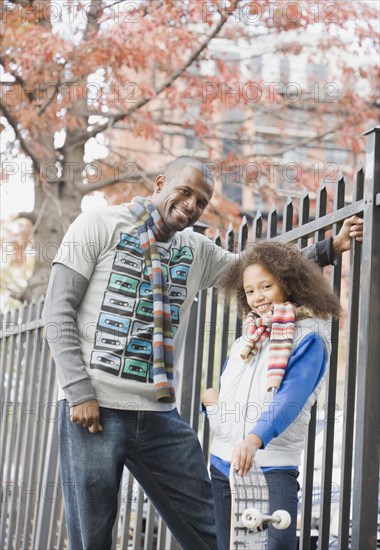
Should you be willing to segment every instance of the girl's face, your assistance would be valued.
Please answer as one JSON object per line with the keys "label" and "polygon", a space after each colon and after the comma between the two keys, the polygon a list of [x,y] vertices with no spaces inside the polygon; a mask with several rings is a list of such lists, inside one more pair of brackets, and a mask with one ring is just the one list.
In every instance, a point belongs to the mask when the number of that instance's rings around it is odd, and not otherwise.
{"label": "girl's face", "polygon": [[260,264],[253,264],[246,268],[243,275],[243,285],[248,305],[257,314],[261,317],[271,311],[273,302],[284,302],[288,301],[289,296],[285,288],[274,278],[272,274],[268,271]]}

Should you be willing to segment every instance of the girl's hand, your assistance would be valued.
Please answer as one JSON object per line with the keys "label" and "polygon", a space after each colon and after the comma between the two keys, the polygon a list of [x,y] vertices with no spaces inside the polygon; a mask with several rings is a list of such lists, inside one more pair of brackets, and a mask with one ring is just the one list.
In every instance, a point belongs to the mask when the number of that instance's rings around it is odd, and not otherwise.
{"label": "girl's hand", "polygon": [[253,465],[256,452],[262,445],[262,440],[257,436],[253,434],[249,434],[240,442],[235,446],[232,456],[231,462],[234,466],[237,471],[238,471],[239,475],[243,477],[248,474]]}
{"label": "girl's hand", "polygon": [[214,389],[212,388],[208,388],[210,389],[205,390],[201,396],[201,402],[202,402],[204,406],[212,405],[218,403],[219,396],[218,392]]}

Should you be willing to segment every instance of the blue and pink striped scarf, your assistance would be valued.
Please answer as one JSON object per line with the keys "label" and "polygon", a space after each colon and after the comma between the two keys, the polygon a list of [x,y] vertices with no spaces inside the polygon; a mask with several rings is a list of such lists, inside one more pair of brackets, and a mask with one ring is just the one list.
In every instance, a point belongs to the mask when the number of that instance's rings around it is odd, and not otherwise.
{"label": "blue and pink striped scarf", "polygon": [[267,390],[278,389],[283,379],[288,362],[291,354],[295,331],[296,308],[292,303],[288,302],[282,303],[274,303],[272,310],[269,314],[263,317],[257,317],[255,313],[251,312],[247,315],[246,321],[244,325],[244,338],[248,341],[241,353],[242,358],[247,364],[255,356],[262,343],[269,338],[269,352],[267,382]]}
{"label": "blue and pink striped scarf", "polygon": [[138,231],[144,259],[152,288],[154,325],[153,336],[153,381],[156,393],[156,399],[162,402],[171,403],[175,402],[175,393],[173,383],[173,336],[171,315],[167,284],[161,266],[160,254],[157,248],[156,238],[160,233],[163,223],[159,213],[147,197],[137,197],[128,206],[137,219],[136,224]]}

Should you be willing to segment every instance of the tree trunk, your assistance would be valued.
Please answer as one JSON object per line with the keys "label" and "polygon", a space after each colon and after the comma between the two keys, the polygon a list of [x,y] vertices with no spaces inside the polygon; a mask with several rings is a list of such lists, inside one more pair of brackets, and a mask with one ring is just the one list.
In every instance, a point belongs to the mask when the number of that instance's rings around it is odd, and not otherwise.
{"label": "tree trunk", "polygon": [[51,269],[51,263],[55,256],[64,235],[72,221],[80,214],[83,191],[76,187],[82,183],[82,175],[84,164],[84,144],[75,144],[75,132],[68,133],[65,144],[60,152],[65,160],[61,160],[62,174],[59,178],[55,166],[55,161],[51,160],[42,167],[45,178],[48,182],[46,186],[40,185],[35,187],[35,214],[37,220],[34,226],[31,239],[32,246],[35,250],[35,261],[33,273],[21,298],[26,301],[39,300],[40,296],[46,292]]}

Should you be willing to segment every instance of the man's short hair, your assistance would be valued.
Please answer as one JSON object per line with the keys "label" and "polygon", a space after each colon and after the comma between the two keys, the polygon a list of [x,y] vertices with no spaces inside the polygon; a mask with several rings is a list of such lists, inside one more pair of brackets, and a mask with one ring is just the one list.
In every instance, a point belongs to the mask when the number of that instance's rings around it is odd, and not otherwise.
{"label": "man's short hair", "polygon": [[203,177],[203,180],[207,182],[210,186],[214,187],[214,178],[212,173],[208,167],[207,164],[195,158],[191,157],[180,157],[169,163],[164,173],[164,175],[167,181],[171,181],[173,178],[177,177],[179,172],[188,167],[192,167],[202,173]]}

